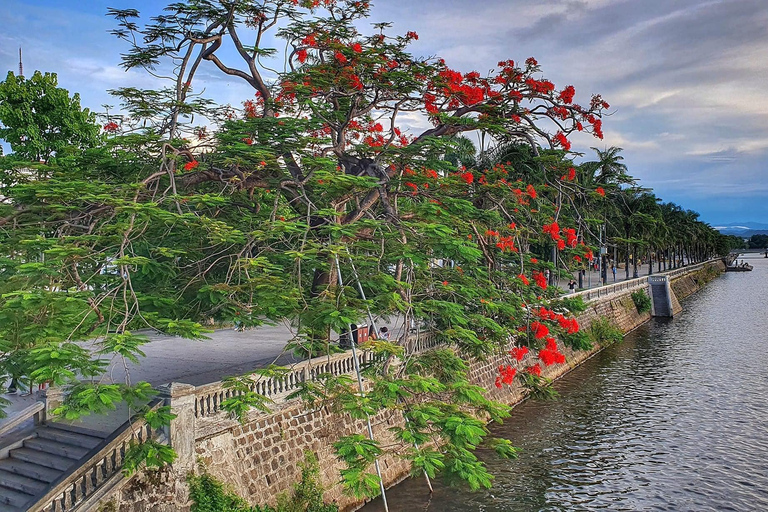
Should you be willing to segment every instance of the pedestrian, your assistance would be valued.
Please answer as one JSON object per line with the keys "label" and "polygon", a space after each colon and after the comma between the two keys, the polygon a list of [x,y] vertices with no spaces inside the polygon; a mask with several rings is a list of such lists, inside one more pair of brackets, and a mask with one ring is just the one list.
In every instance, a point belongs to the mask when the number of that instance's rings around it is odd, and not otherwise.
{"label": "pedestrian", "polygon": [[380,328],[379,336],[378,334],[379,339],[385,340],[389,340],[390,333],[389,332],[388,327],[384,326]]}
{"label": "pedestrian", "polygon": [[614,263],[611,268],[613,276],[613,279],[615,283],[616,281],[616,277],[617,269],[615,263]]}
{"label": "pedestrian", "polygon": [[576,288],[576,281],[573,279],[571,279],[568,283],[568,285],[570,293],[574,293]]}

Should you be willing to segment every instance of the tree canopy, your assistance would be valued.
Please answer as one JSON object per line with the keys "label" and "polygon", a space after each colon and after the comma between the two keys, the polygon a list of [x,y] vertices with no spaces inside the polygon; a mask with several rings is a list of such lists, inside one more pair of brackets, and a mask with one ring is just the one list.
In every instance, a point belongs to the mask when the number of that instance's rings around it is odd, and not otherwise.
{"label": "tree canopy", "polygon": [[[659,215],[655,198],[634,190],[616,149],[598,153],[599,164],[575,165],[568,135],[582,130],[602,139],[602,115],[609,106],[598,94],[577,103],[575,86],[558,87],[542,76],[537,60],[501,60],[491,74],[455,71],[440,58],[416,58],[407,48],[418,34],[392,35],[384,22],[365,35],[357,30],[370,11],[367,1],[212,1],[178,1],[142,27],[135,9],[111,10],[119,25],[114,34],[130,43],[123,65],[172,76],[169,87],[161,90],[118,89],[122,112],[105,116],[103,140],[85,152],[46,152],[44,173],[22,176],[19,158],[40,159],[39,153],[17,152],[7,166],[0,206],[0,339],[4,373],[67,386],[71,393],[59,412],[71,416],[107,410],[120,400],[139,405],[151,392],[147,383],[132,383],[128,373],[117,383],[102,372],[110,360],[139,360],[148,337],[135,333],[142,327],[187,337],[204,337],[208,321],[252,327],[271,322],[290,322],[294,334],[287,348],[311,357],[337,350],[332,336],[371,316],[397,318],[403,327],[400,339],[374,341],[365,347],[381,356],[366,372],[371,392],[362,397],[343,376],[303,384],[301,398],[359,418],[387,410],[410,420],[395,432],[404,447],[391,448],[429,474],[440,472],[476,487],[490,485],[491,477],[473,452],[482,442],[508,457],[515,452],[506,442],[490,439],[479,413],[499,420],[507,410],[469,382],[467,361],[475,357],[499,362],[498,388],[517,381],[534,388],[544,384],[540,366],[564,362],[562,346],[582,349],[590,346],[574,317],[579,304],[562,299],[544,276],[586,268],[610,210],[630,219],[627,230],[611,236],[636,244],[652,239]],[[349,466],[341,475],[350,492],[365,496],[378,492],[369,475],[372,459],[385,448],[360,436],[341,438],[336,449]],[[205,65],[251,85],[255,96],[238,107],[217,105],[194,92],[196,75]],[[445,348],[409,357],[396,365],[412,328],[433,333]],[[461,134],[481,131],[494,145],[476,155]],[[241,67],[225,63],[220,48],[233,45]],[[710,254],[714,248],[701,229],[697,259]],[[431,127],[418,131],[407,123],[417,114]],[[265,62],[285,62],[285,70],[272,72]],[[520,356],[530,350],[540,357],[533,362]]]}

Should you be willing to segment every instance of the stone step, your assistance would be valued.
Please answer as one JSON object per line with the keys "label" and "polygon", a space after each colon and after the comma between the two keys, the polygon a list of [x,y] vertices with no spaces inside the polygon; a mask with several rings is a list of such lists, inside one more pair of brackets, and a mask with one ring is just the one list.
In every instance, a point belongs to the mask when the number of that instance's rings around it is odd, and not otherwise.
{"label": "stone step", "polygon": [[81,434],[99,438],[104,439],[110,435],[107,433],[79,426],[56,422],[46,422],[45,427],[61,430],[78,434]]}
{"label": "stone step", "polygon": [[25,493],[0,485],[0,503],[14,507],[16,507],[21,510],[25,510],[25,506],[33,499],[32,495]]}
{"label": "stone step", "polygon": [[0,485],[32,495],[36,495],[40,494],[48,487],[48,483],[21,475],[0,469]]}
{"label": "stone step", "polygon": [[38,437],[81,447],[91,449],[99,445],[103,440],[103,438],[69,431],[56,428],[52,428],[48,426],[39,426],[36,430]]}
{"label": "stone step", "polygon": [[30,449],[51,454],[53,455],[66,457],[70,459],[79,460],[83,458],[90,450],[86,448],[53,440],[41,438],[33,438],[24,441],[23,446]]}
{"label": "stone step", "polygon": [[42,452],[25,447],[16,449],[10,451],[10,457],[19,460],[36,464],[61,471],[65,471],[78,462],[77,460],[61,456],[54,455],[50,453]]}
{"label": "stone step", "polygon": [[10,458],[0,459],[0,470],[6,471],[34,479],[46,483],[50,483],[60,477],[63,472],[58,470],[32,463]]}

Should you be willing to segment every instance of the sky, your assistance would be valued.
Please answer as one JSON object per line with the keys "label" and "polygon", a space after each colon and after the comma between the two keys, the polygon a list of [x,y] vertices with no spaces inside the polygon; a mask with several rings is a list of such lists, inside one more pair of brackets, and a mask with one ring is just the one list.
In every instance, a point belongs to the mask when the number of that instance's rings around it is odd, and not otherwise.
{"label": "sky", "polygon": [[[621,147],[629,172],[663,199],[699,212],[702,220],[716,226],[728,223],[768,222],[768,0],[374,0],[370,22],[392,21],[392,32],[417,31],[419,38],[410,49],[417,56],[442,56],[454,70],[488,72],[501,60],[536,57],[545,76],[559,86],[575,85],[578,102],[587,103],[592,93],[600,93],[612,106],[603,122],[605,137],[603,141],[583,135],[572,137],[573,150],[593,154],[589,147]],[[23,46],[25,75],[36,69],[58,73],[60,86],[80,94],[82,106],[101,112],[104,104],[117,105],[105,91],[122,86],[152,87],[156,80],[141,71],[124,71],[120,66],[120,54],[128,48],[109,33],[116,23],[105,15],[108,7],[137,8],[147,18],[169,2],[153,0],[3,0],[0,15],[0,73],[18,69],[18,48]],[[218,102],[238,105],[253,94],[246,86],[217,73],[210,62],[198,77],[207,95]]]}

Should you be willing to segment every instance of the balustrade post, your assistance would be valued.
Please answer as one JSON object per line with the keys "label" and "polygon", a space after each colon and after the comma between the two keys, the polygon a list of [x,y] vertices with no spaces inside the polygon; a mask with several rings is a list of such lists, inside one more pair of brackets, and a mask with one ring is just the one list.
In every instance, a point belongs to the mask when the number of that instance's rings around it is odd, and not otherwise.
{"label": "balustrade post", "polygon": [[165,428],[169,443],[178,456],[173,464],[174,468],[183,472],[194,470],[196,463],[195,441],[196,429],[195,403],[196,399],[195,386],[187,384],[173,382],[169,385],[160,388],[160,396],[164,397],[167,405],[171,408],[170,412],[176,415],[169,426]]}
{"label": "balustrade post", "polygon": [[44,401],[45,407],[37,416],[35,421],[36,423],[43,422],[43,423],[53,418],[53,410],[61,406],[65,398],[63,389],[56,387],[51,386],[41,391],[40,394]]}

